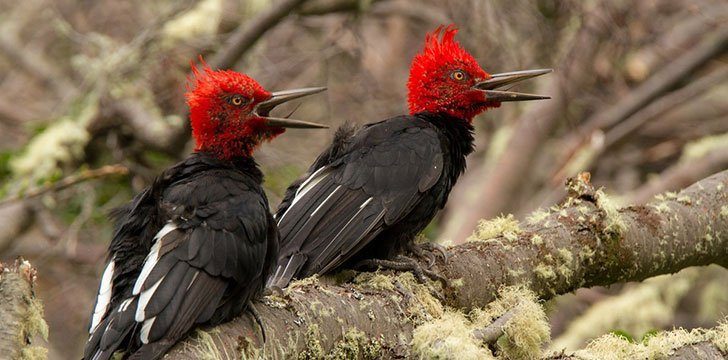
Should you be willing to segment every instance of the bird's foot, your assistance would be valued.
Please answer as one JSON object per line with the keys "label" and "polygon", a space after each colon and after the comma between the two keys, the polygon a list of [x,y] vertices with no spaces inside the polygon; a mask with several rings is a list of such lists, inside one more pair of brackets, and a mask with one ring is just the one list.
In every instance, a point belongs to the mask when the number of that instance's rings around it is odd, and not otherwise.
{"label": "bird's foot", "polygon": [[254,305],[252,301],[248,301],[248,309],[251,315],[254,319],[258,325],[260,327],[263,340],[263,344],[267,343],[266,342],[266,333],[264,325],[261,317],[259,313]]}
{"label": "bird's foot", "polygon": [[436,272],[422,267],[415,259],[403,255],[399,255],[394,260],[376,259],[368,259],[360,261],[356,266],[356,268],[361,268],[374,269],[379,268],[398,271],[411,271],[417,280],[422,284],[426,284],[428,280],[438,281],[445,287],[449,287],[449,281],[444,277]]}
{"label": "bird's foot", "polygon": [[412,242],[407,245],[406,250],[413,254],[414,256],[422,259],[426,259],[428,263],[427,269],[430,269],[435,263],[437,257],[441,257],[446,265],[450,257],[449,256],[445,247],[436,243],[428,241],[424,241],[426,242],[418,243]]}

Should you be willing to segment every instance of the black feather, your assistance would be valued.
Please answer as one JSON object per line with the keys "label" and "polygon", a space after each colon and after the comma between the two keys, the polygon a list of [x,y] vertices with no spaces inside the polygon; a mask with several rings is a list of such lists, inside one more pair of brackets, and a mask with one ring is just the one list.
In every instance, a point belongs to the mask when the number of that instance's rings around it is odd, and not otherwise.
{"label": "black feather", "polygon": [[[270,286],[284,287],[293,279],[331,271],[361,259],[390,257],[399,252],[425,227],[444,204],[452,187],[465,168],[465,158],[473,149],[472,125],[465,120],[449,116],[422,113],[411,116],[401,116],[368,125],[357,131],[341,130],[328,149],[319,156],[304,178],[298,180],[289,187],[277,213],[281,239],[281,250],[274,275],[268,282]],[[301,197],[301,183],[310,186],[312,173],[322,178]]]}

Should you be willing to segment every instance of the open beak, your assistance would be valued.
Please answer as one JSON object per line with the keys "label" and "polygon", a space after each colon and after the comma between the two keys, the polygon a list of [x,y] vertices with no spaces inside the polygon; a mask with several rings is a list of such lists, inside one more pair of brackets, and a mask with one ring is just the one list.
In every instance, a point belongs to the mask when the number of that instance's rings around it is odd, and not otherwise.
{"label": "open beak", "polygon": [[532,94],[500,90],[498,88],[549,73],[553,71],[552,69],[539,69],[535,70],[529,70],[509,72],[496,74],[492,74],[490,78],[474,85],[473,87],[478,90],[484,92],[488,101],[498,102],[519,101],[535,100],[550,99],[550,96]]}
{"label": "open beak", "polygon": [[274,117],[269,116],[271,110],[277,106],[283,103],[306,96],[316,94],[325,91],[326,87],[313,87],[309,88],[296,89],[273,92],[271,98],[258,104],[254,111],[258,116],[266,120],[266,125],[274,127],[295,128],[328,128],[328,126],[321,124],[300,120],[286,118]]}

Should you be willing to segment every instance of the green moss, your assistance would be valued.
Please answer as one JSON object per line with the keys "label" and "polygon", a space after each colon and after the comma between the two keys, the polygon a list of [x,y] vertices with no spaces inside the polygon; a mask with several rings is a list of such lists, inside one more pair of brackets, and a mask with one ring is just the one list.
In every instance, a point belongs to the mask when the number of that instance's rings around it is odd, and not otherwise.
{"label": "green moss", "polygon": [[382,274],[378,272],[363,272],[356,276],[353,281],[354,283],[377,290],[383,290],[390,291],[395,289],[392,276]]}
{"label": "green moss", "polygon": [[284,294],[289,295],[292,291],[303,288],[310,286],[319,286],[319,279],[317,273],[311,276],[303,279],[292,281],[289,285],[284,291]]}
{"label": "green moss", "polygon": [[37,346],[28,346],[21,349],[19,360],[44,360],[48,359],[48,351],[46,348]]}
{"label": "green moss", "polygon": [[517,220],[516,220],[512,214],[506,216],[502,216],[489,220],[481,220],[473,234],[468,239],[468,241],[479,241],[491,239],[502,236],[511,241],[515,240],[522,231]]}
{"label": "green moss", "polygon": [[605,232],[618,236],[621,236],[626,230],[627,226],[619,212],[617,203],[613,201],[600,189],[595,194],[597,207],[604,211],[605,217],[604,221],[605,227]]}
{"label": "green moss", "polygon": [[676,349],[692,344],[709,341],[725,353],[727,349],[728,327],[724,322],[714,329],[707,330],[695,329],[689,331],[680,329],[664,332],[658,332],[640,342],[632,342],[619,335],[608,334],[591,341],[585,349],[576,351],[574,354],[577,358],[587,360],[655,359],[664,359],[670,357]]}
{"label": "green moss", "polygon": [[207,360],[219,360],[223,359],[222,354],[215,343],[212,335],[217,333],[217,329],[207,332],[199,329],[195,331],[195,338],[191,349],[191,353],[196,359]]}
{"label": "green moss", "polygon": [[573,260],[573,255],[571,251],[567,249],[563,248],[557,250],[560,258],[564,263],[571,263]]}
{"label": "green moss", "polygon": [[541,245],[543,244],[543,240],[541,236],[537,234],[534,234],[531,238],[531,243],[536,246]]}
{"label": "green moss", "polygon": [[400,284],[411,296],[408,302],[406,311],[415,324],[441,317],[444,312],[444,308],[441,302],[432,295],[432,291],[436,291],[425,285],[420,283],[415,279],[413,274],[409,272],[405,272],[396,276],[396,282]]}
{"label": "green moss", "polygon": [[688,293],[692,283],[699,273],[697,268],[688,268],[675,275],[666,275],[653,278],[627,288],[618,295],[603,300],[593,305],[580,316],[574,319],[565,330],[551,345],[552,350],[575,350],[579,348],[588,340],[615,329],[620,329],[640,339],[644,334],[656,328],[662,328],[670,325],[673,321],[672,315],[684,295]]}
{"label": "green moss", "polygon": [[365,333],[355,328],[352,328],[347,331],[341,340],[337,342],[331,352],[325,356],[326,359],[335,360],[362,359],[377,359],[381,357],[382,346],[380,341],[376,339],[369,339]]}
{"label": "green moss", "polygon": [[712,343],[713,343],[717,346],[719,350],[725,354],[728,354],[728,317],[727,317],[715,328],[714,328],[710,334]]}
{"label": "green moss", "polygon": [[539,208],[526,217],[526,222],[531,225],[535,225],[538,224],[544,220],[549,217],[550,213],[549,211]]}
{"label": "green moss", "polygon": [[723,134],[707,136],[692,142],[687,143],[683,148],[683,153],[680,159],[681,162],[687,162],[704,157],[709,153],[715,150],[722,148],[726,149],[728,151],[728,133],[723,133]]}
{"label": "green moss", "polygon": [[311,324],[307,329],[305,336],[306,340],[305,350],[298,354],[298,360],[308,360],[323,359],[325,354],[325,353],[320,341],[321,335],[319,328],[317,324]]}
{"label": "green moss", "polygon": [[539,263],[534,269],[535,274],[540,278],[547,281],[552,280],[556,278],[556,274],[553,267],[552,266],[541,263]]}
{"label": "green moss", "polygon": [[453,311],[447,311],[439,318],[421,325],[415,328],[411,345],[413,353],[418,359],[462,359],[466,360],[473,359],[493,359],[492,353],[486,348],[482,347],[472,334],[472,327],[470,323],[463,314]]}

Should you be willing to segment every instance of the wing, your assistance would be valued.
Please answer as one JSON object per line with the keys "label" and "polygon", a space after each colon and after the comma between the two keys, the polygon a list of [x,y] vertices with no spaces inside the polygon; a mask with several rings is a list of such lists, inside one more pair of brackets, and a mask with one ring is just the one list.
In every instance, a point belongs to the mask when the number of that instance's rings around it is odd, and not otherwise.
{"label": "wing", "polygon": [[437,132],[427,124],[412,117],[399,117],[368,126],[349,139],[346,153],[314,171],[299,187],[286,210],[277,217],[281,239],[281,253],[275,273],[269,281],[270,286],[285,287],[293,277],[303,277],[318,273],[324,273],[338,266],[355,254],[383,230],[405,217],[423,199],[423,194],[435,184],[442,174],[443,154]]}
{"label": "wing", "polygon": [[332,162],[335,159],[343,155],[347,145],[357,129],[353,124],[346,123],[338,128],[331,143],[316,159],[305,174],[295,181],[287,188],[283,198],[278,207],[275,218],[280,218],[288,209],[292,203],[296,195],[301,184],[305,181],[317,170]]}
{"label": "wing", "polygon": [[[167,221],[152,239],[152,245],[134,282],[124,290],[124,299],[100,320],[87,345],[85,358],[106,359],[127,343],[136,344],[139,349],[132,357],[151,358],[162,354],[196,324],[206,323],[220,316],[216,312],[231,301],[244,303],[262,289],[264,273],[264,260],[267,256],[270,218],[267,201],[262,193],[253,189],[238,178],[212,173],[168,188],[163,197],[167,208],[171,209]],[[240,292],[238,288],[245,286],[247,291]],[[118,259],[112,259],[112,263],[118,263]],[[235,293],[235,299],[229,299]]]}

